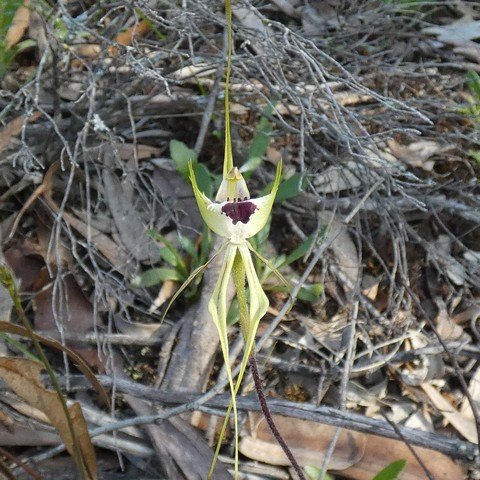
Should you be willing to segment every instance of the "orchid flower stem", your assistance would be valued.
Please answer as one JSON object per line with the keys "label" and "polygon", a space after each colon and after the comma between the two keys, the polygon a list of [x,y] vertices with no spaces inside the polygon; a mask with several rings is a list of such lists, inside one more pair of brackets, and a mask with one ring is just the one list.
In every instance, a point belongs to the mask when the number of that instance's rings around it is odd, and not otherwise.
{"label": "orchid flower stem", "polygon": [[225,0],[225,10],[227,25],[227,59],[225,83],[224,105],[225,113],[225,156],[223,172],[223,178],[226,178],[233,167],[233,157],[231,141],[230,126],[229,94],[230,81],[231,75],[231,70],[233,47],[232,16],[231,0]]}
{"label": "orchid flower stem", "polygon": [[256,391],[263,414],[270,429],[273,435],[279,444],[292,465],[300,480],[307,480],[301,468],[290,449],[278,430],[269,409],[262,386],[257,363],[254,354],[252,353],[249,359],[249,363]]}

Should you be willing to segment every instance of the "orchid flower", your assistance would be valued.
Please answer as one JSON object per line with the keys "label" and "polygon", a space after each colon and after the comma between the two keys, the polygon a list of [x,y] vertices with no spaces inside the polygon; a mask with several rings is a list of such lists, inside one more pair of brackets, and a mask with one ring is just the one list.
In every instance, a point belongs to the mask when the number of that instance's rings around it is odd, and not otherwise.
{"label": "orchid flower", "polygon": [[[235,434],[235,472],[238,467],[238,423],[235,397],[241,384],[250,355],[253,349],[256,332],[260,321],[267,311],[269,304],[269,300],[264,292],[254,266],[251,254],[251,250],[261,258],[248,241],[248,239],[258,233],[265,225],[269,219],[281,177],[281,161],[277,166],[274,183],[270,194],[257,198],[251,198],[246,183],[237,167],[225,168],[222,182],[214,201],[210,200],[200,191],[191,164],[190,168],[190,179],[201,216],[209,228],[218,235],[225,238],[226,242],[219,252],[224,256],[220,273],[208,306],[209,311],[218,331],[232,397],[231,407],[234,412]],[[242,317],[247,320],[240,323],[245,345],[244,352],[236,384],[234,384],[230,363],[227,330],[227,288],[233,273],[239,269],[243,270],[249,289],[249,296],[248,300],[249,312]],[[212,468],[213,469],[221,440],[226,426],[224,423]],[[243,288],[237,285],[237,296],[245,292],[243,279]],[[228,156],[224,163],[228,164]]]}
{"label": "orchid flower", "polygon": [[[278,163],[272,188],[270,194],[257,198],[251,198],[246,183],[237,167],[232,166],[231,156],[226,155],[223,179],[214,202],[199,189],[191,161],[189,165],[189,175],[196,201],[203,220],[213,232],[226,239],[224,243],[212,257],[203,265],[194,270],[171,299],[163,316],[163,319],[173,303],[197,275],[203,271],[218,255],[223,255],[222,266],[211,298],[208,304],[208,309],[217,328],[232,398],[219,438],[208,478],[212,478],[214,469],[231,410],[234,414],[235,446],[235,479],[238,474],[238,418],[236,404],[236,397],[245,373],[249,358],[253,350],[256,333],[260,320],[267,313],[269,302],[255,269],[251,254],[251,251],[286,284],[281,274],[253,248],[248,239],[258,233],[266,224],[269,219],[281,178],[282,162]],[[230,362],[227,329],[227,290],[231,277],[234,281],[240,310],[240,325],[245,344],[244,351],[236,383],[234,383]],[[247,305],[245,282],[248,286],[249,296]]]}

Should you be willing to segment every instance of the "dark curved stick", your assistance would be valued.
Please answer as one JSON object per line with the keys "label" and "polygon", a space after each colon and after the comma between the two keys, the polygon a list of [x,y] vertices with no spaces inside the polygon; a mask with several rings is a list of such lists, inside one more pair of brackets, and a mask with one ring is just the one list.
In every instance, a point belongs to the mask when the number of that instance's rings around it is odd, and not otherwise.
{"label": "dark curved stick", "polygon": [[307,480],[301,468],[290,449],[281,435],[276,426],[266,401],[259,374],[256,360],[254,355],[252,354],[249,359],[249,363],[251,370],[257,395],[263,414],[272,433],[292,465],[300,480]]}

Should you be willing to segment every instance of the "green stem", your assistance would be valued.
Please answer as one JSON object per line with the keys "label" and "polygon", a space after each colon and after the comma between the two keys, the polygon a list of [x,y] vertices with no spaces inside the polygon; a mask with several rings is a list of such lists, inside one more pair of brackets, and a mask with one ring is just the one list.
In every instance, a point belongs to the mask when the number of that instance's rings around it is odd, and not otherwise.
{"label": "green stem", "polygon": [[230,125],[229,93],[230,87],[231,70],[233,47],[232,16],[231,0],[225,0],[225,11],[227,26],[227,60],[225,82],[225,90],[224,99],[225,105],[224,109],[225,113],[225,157],[223,171],[223,178],[225,179],[230,171],[233,169],[233,157],[231,140]]}
{"label": "green stem", "polygon": [[77,461],[77,464],[81,470],[82,478],[93,478],[93,474],[89,470],[83,459],[80,446],[77,439],[69,411],[59,383],[53,370],[39,342],[35,336],[29,321],[27,318],[23,309],[17,287],[12,272],[6,267],[0,265],[0,284],[4,286],[9,292],[19,316],[33,343],[35,349],[43,365],[49,376],[53,386],[61,403],[67,422],[70,434],[72,438],[74,455]]}

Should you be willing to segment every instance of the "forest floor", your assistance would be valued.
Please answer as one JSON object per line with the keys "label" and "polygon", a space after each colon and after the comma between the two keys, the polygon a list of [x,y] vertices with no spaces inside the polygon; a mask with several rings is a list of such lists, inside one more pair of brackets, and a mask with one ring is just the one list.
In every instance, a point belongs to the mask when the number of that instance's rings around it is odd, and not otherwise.
{"label": "forest floor", "polygon": [[[407,460],[402,480],[480,478],[478,443],[480,431],[480,114],[480,7],[476,1],[393,1],[247,0],[234,3],[234,50],[231,99],[234,158],[249,183],[252,197],[269,190],[278,161],[283,160],[284,172],[271,222],[251,242],[291,282],[291,294],[260,262],[256,265],[271,305],[258,330],[257,357],[270,406],[283,437],[311,478],[370,480],[392,461]],[[203,227],[188,179],[188,161],[192,159],[203,191],[211,197],[219,184],[223,159],[223,105],[226,40],[223,2],[146,0],[109,2],[8,0],[0,16],[0,263],[14,271],[24,312],[40,339],[52,338],[70,349],[68,355],[51,343],[44,348],[67,397],[81,405],[92,436],[99,479],[206,478],[222,416],[229,400],[216,329],[206,308],[222,263],[217,258],[183,293],[161,321],[167,304],[186,278],[218,249],[218,241]],[[22,315],[13,305],[7,286],[0,287],[0,379],[0,466],[5,478],[74,478],[75,462],[61,450],[55,423],[41,407],[50,379],[29,377],[17,359],[36,353],[31,341],[14,328]],[[240,470],[244,479],[289,479],[295,477],[260,412],[248,375],[238,400],[242,420]],[[240,359],[242,344],[234,301],[228,294],[232,362]],[[232,479],[233,439],[230,435],[222,446],[216,479]],[[96,391],[74,357],[76,352],[96,374]],[[106,407],[99,384],[107,390],[115,408]]]}

